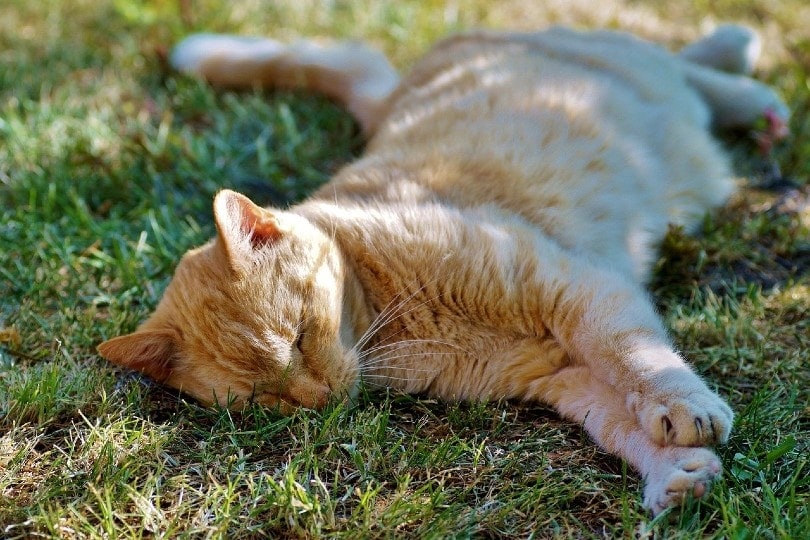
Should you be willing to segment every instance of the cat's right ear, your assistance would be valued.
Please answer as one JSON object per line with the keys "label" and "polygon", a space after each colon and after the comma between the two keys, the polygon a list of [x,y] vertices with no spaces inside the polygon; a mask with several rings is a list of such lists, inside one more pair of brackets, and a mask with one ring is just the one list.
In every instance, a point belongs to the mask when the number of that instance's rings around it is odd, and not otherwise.
{"label": "cat's right ear", "polygon": [[272,212],[257,205],[244,195],[230,190],[221,190],[214,198],[214,215],[219,239],[225,249],[227,257],[233,269],[243,268],[245,263],[252,259],[251,255],[256,251],[275,242],[281,238],[283,234],[276,217]]}
{"label": "cat's right ear", "polygon": [[172,330],[160,331],[149,331],[143,330],[130,334],[113,338],[100,344],[97,348],[98,352],[106,359],[114,363],[140,372],[159,382],[164,382],[171,373],[176,349],[176,335]]}

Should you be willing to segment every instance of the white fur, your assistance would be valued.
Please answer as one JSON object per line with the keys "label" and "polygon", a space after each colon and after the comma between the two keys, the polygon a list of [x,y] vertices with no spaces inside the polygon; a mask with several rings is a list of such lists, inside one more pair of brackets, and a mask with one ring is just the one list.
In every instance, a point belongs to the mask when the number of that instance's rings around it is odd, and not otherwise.
{"label": "white fur", "polygon": [[189,36],[175,46],[170,56],[170,64],[179,71],[192,74],[203,75],[201,69],[205,61],[214,58],[220,58],[230,63],[237,63],[248,61],[255,63],[265,62],[277,57],[285,50],[285,45],[271,39],[263,38],[201,33]]}
{"label": "white fur", "polygon": [[681,57],[689,61],[731,73],[746,74],[752,73],[761,51],[761,40],[757,33],[749,28],[737,25],[721,25],[711,34],[700,40],[686,46],[678,53]]}

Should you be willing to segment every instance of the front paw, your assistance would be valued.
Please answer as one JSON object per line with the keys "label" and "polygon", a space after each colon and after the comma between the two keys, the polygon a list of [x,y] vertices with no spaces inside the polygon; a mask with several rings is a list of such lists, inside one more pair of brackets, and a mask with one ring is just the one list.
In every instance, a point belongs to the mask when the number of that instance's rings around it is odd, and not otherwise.
{"label": "front paw", "polygon": [[644,506],[652,511],[655,516],[667,508],[681,505],[689,498],[699,499],[707,493],[716,479],[720,477],[722,468],[719,458],[712,452],[705,448],[668,448],[662,455],[662,460],[654,464],[652,469],[645,478],[644,499]]}
{"label": "front paw", "polygon": [[723,400],[713,392],[695,375],[690,372],[682,373],[678,372],[659,377],[657,381],[641,392],[632,392],[628,398],[628,407],[637,417],[640,424],[653,441],[662,446],[689,446],[694,447],[721,444],[727,441],[733,422],[733,413]]}

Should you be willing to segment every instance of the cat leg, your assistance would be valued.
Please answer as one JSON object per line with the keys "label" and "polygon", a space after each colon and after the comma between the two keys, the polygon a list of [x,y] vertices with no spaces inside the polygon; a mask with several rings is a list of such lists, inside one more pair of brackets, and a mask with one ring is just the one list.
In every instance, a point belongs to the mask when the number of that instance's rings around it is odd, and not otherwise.
{"label": "cat leg", "polygon": [[775,140],[782,138],[788,134],[786,125],[790,111],[772,89],[745,76],[752,74],[761,49],[761,41],[755,30],[739,25],[721,25],[711,34],[683,48],[677,55],[684,61],[685,73],[688,83],[698,91],[712,111],[715,125],[721,128],[750,127],[763,119],[767,122],[768,136]]}
{"label": "cat leg", "polygon": [[[734,419],[732,411],[693,371],[672,346],[657,314],[645,291],[641,287],[610,271],[592,266],[583,258],[560,259],[554,264],[546,264],[538,273],[544,277],[537,290],[537,297],[528,299],[534,306],[529,306],[575,364],[588,367],[593,375],[614,388],[624,399],[625,408],[633,415],[651,440],[662,446],[703,446],[726,442]],[[548,245],[541,253],[551,255]]]}
{"label": "cat leg", "polygon": [[748,75],[752,73],[761,51],[761,41],[758,35],[753,29],[739,25],[730,24],[719,26],[713,33],[684,47],[678,54],[682,59],[724,72]]}
{"label": "cat leg", "polygon": [[202,77],[215,85],[240,88],[263,87],[302,88],[317,91],[341,102],[357,118],[367,136],[373,132],[386,99],[400,81],[398,75],[383,54],[359,42],[334,42],[321,44],[313,41],[302,41],[288,45],[269,39],[210,34],[196,34],[185,39],[173,49],[170,59],[173,66],[180,71]]}
{"label": "cat leg", "polygon": [[593,376],[590,369],[584,366],[564,368],[551,375],[539,378],[531,383],[526,398],[538,399],[554,406],[563,417],[580,423],[594,440],[607,451],[621,457],[640,473],[645,483],[643,502],[645,507],[657,514],[669,507],[678,506],[689,497],[700,498],[707,493],[713,481],[721,475],[722,466],[719,459],[710,449],[699,447],[662,446],[650,439],[634,417],[629,414],[624,404],[625,399],[616,389]]}
{"label": "cat leg", "polygon": [[740,128],[751,127],[764,118],[784,128],[790,115],[789,109],[773,90],[766,85],[745,76],[726,73],[691,62],[683,62],[684,73],[689,85],[697,91],[711,110],[713,122],[718,128]]}

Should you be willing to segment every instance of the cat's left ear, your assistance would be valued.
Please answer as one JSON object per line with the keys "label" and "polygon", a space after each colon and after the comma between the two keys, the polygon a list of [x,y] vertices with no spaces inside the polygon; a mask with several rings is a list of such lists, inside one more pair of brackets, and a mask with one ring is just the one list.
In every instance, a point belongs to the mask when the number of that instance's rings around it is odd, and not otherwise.
{"label": "cat's left ear", "polygon": [[138,331],[134,333],[113,338],[100,344],[97,349],[101,356],[110,361],[121,366],[139,371],[159,382],[165,381],[172,372],[176,348],[176,334],[171,330],[163,330],[159,331]]}
{"label": "cat's left ear", "polygon": [[253,252],[276,242],[283,236],[277,217],[271,211],[257,205],[244,195],[230,190],[222,190],[214,198],[214,215],[219,237],[224,246],[229,260],[234,268],[242,267],[243,263],[249,258]]}

